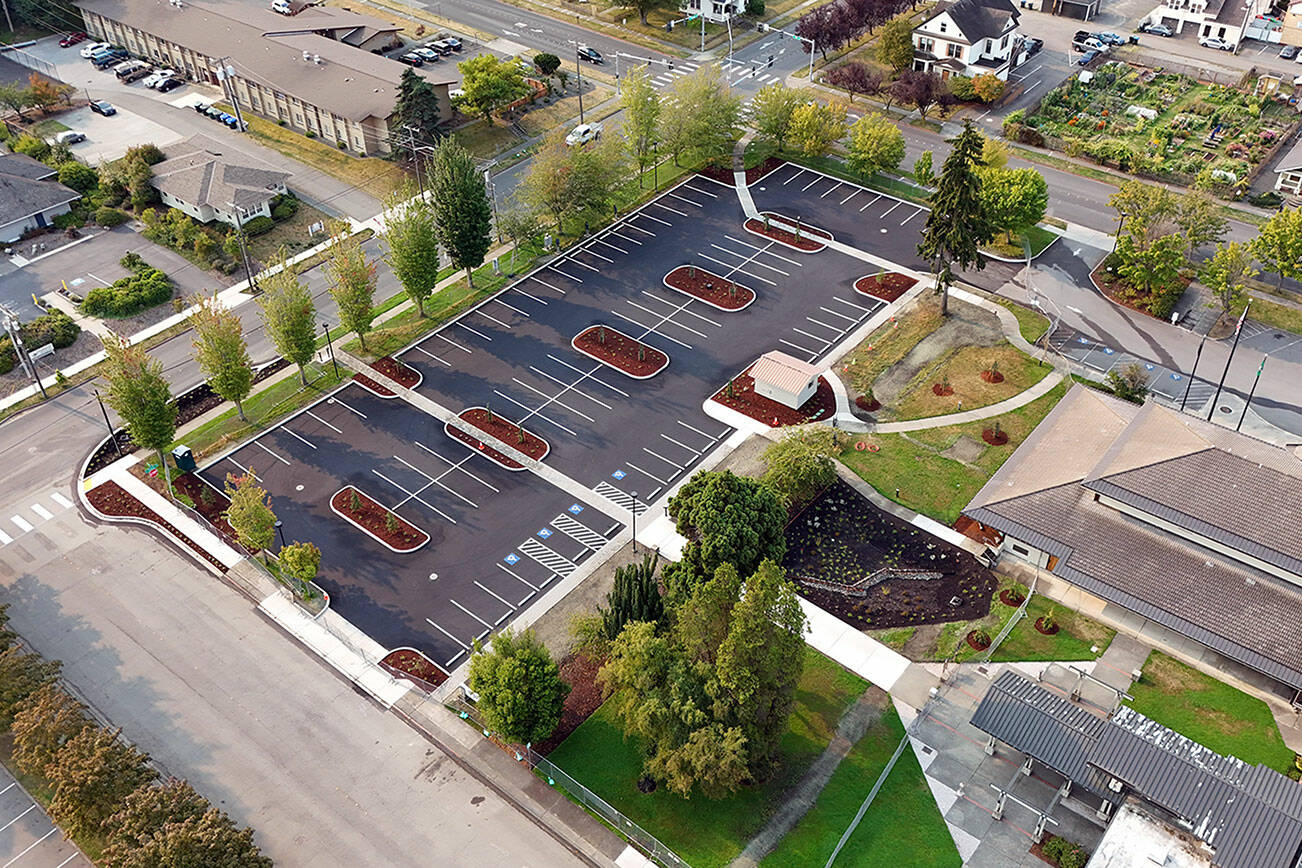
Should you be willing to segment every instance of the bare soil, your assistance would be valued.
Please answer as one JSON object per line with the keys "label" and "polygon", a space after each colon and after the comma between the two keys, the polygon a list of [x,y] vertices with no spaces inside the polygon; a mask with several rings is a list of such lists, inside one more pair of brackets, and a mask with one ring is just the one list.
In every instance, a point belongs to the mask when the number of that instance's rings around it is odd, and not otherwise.
{"label": "bare soil", "polygon": [[896,272],[886,272],[881,274],[859,278],[855,283],[854,287],[857,292],[889,302],[894,302],[918,282],[915,279]]}
{"label": "bare soil", "polygon": [[666,275],[665,280],[671,287],[708,303],[727,310],[739,310],[750,304],[756,297],[755,292],[749,288],[730,280],[725,279],[709,271],[696,266],[679,266]]}
{"label": "bare soil", "polygon": [[369,364],[373,369],[407,388],[413,388],[421,382],[419,373],[401,362],[390,357],[383,357]]}
{"label": "bare soil", "polygon": [[[744,225],[751,231],[806,252],[817,252],[825,249],[826,244],[816,239],[831,239],[831,234],[823,230],[801,224],[799,237],[796,233],[771,224],[766,228],[762,218],[749,218]],[[779,219],[794,226],[796,221],[783,215],[770,212],[763,212],[772,219]]]}
{"label": "bare soil", "polygon": [[[472,408],[459,413],[460,418],[499,440],[509,444],[529,457],[539,461],[550,450],[547,442],[537,435],[494,412],[491,416],[486,408]],[[447,433],[454,438],[490,455],[496,460],[509,467],[523,469],[523,465],[483,442],[451,426],[446,426]]]}
{"label": "bare soil", "polygon": [[559,664],[560,679],[570,685],[571,691],[564,700],[559,723],[551,736],[534,748],[545,755],[558,746],[593,713],[601,706],[604,698],[596,675],[604,662],[584,655],[570,655]]}
{"label": "bare soil", "polygon": [[887,408],[893,406],[918,374],[938,359],[960,347],[973,346],[993,347],[1005,341],[1002,327],[996,315],[981,308],[951,298],[949,302],[949,315],[940,326],[919,341],[901,360],[880,374],[872,384],[873,395]]}
{"label": "bare soil", "polygon": [[648,378],[662,371],[670,362],[666,354],[608,326],[597,325],[584,330],[574,340],[575,348],[615,367],[629,375],[641,379]]}
{"label": "bare soil", "polygon": [[111,516],[140,518],[151,522],[164,529],[183,542],[198,555],[223,573],[227,571],[226,567],[204,549],[190,539],[114,481],[108,481],[87,492],[87,500],[100,512]]}
{"label": "bare soil", "polygon": [[439,686],[446,680],[447,674],[439,667],[423,655],[410,649],[398,649],[388,653],[380,662],[381,666],[401,676],[411,677],[431,689]]}

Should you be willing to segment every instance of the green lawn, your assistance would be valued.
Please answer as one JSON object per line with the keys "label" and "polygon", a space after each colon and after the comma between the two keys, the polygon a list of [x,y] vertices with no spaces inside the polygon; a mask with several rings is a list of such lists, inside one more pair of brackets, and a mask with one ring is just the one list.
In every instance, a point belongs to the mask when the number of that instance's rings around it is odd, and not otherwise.
{"label": "green lawn", "polygon": [[1042,314],[1016,303],[1009,299],[1000,296],[991,299],[996,303],[1010,310],[1017,319],[1022,338],[1032,345],[1037,341],[1048,331],[1051,324],[1049,319]]}
{"label": "green lawn", "polygon": [[[912,749],[906,747],[870,808],[836,859],[837,868],[894,868],[906,864],[911,868],[937,868],[962,864]],[[905,730],[892,704],[842,761],[814,805],[762,863],[763,868],[802,868],[824,864],[903,736]]]}
{"label": "green lawn", "polygon": [[51,139],[58,133],[72,129],[56,119],[50,118],[32,124],[26,131],[31,135],[38,138]]}
{"label": "green lawn", "polygon": [[[1066,392],[1066,383],[1060,383],[1043,396],[1018,409],[991,419],[903,434],[871,434],[855,439],[839,459],[887,498],[951,526],[968,502]],[[939,454],[963,436],[983,444],[983,451],[968,465]],[[1009,442],[1002,446],[984,445],[981,436],[983,429],[993,426],[995,419],[1009,436]],[[853,444],[860,439],[878,445],[878,452],[856,450]]]}
{"label": "green lawn", "polygon": [[[1249,311],[1249,318],[1257,321],[1269,327],[1297,334],[1302,334],[1302,310],[1270,301],[1254,295],[1251,300],[1251,305]],[[1243,303],[1234,307],[1233,314],[1237,317],[1243,311]]]}
{"label": "green lawn", "polygon": [[1143,667],[1143,677],[1129,689],[1134,699],[1127,704],[1144,715],[1220,753],[1235,756],[1248,763],[1261,764],[1282,772],[1293,767],[1295,753],[1284,745],[1273,716],[1265,702],[1219,681],[1160,652],[1153,651]]}
{"label": "green lawn", "polygon": [[[940,357],[917,373],[899,396],[888,405],[881,418],[885,420],[907,420],[933,417],[955,412],[986,407],[1014,397],[1043,379],[1053,370],[1005,342],[992,347],[966,346],[959,347]],[[995,370],[1004,377],[1000,383],[989,383],[982,377],[985,370]],[[954,394],[942,396],[935,395],[934,386],[939,383],[948,383]]]}
{"label": "green lawn", "polygon": [[782,765],[766,784],[745,790],[723,800],[710,800],[698,795],[686,800],[662,788],[644,795],[635,788],[642,769],[642,750],[634,740],[626,740],[608,705],[603,706],[550,754],[549,759],[656,837],[695,868],[728,865],[778,806],[783,791],[794,784],[830,742],[841,715],[869,684],[811,649],[807,651],[805,664],[788,730],[781,742]]}
{"label": "green lawn", "polygon": [[1037,257],[1051,244],[1058,239],[1060,235],[1037,225],[1031,227],[1026,233],[1015,235],[1011,243],[1003,233],[998,234],[995,239],[983,249],[998,256],[1018,260],[1024,260],[1026,253],[1024,242],[1029,242],[1032,259]]}
{"label": "green lawn", "polygon": [[[992,657],[993,661],[1078,661],[1095,659],[1107,648],[1115,634],[1115,630],[1061,605],[1041,595],[1035,595],[1027,606],[1027,617],[1021,620],[1000,645]],[[1036,620],[1046,615],[1051,610],[1060,630],[1051,636],[1040,633],[1034,626]],[[1001,602],[996,601],[993,605],[1008,608]],[[1098,647],[1098,652],[1091,651],[1091,647]]]}

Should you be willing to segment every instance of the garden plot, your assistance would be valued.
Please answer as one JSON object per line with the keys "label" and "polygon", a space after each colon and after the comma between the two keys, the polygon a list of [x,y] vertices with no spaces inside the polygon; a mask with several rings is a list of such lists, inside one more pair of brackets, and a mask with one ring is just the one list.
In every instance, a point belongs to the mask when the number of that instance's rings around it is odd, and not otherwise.
{"label": "garden plot", "polygon": [[1274,147],[1289,136],[1298,119],[1285,103],[1263,99],[1249,90],[1200,83],[1190,78],[1114,62],[1099,69],[1087,83],[1075,77],[1046,94],[1037,111],[1011,130],[1011,137],[1028,144],[1048,146],[1130,172],[1189,185],[1201,176],[1228,185],[1244,179],[1268,159]]}
{"label": "garden plot", "polygon": [[804,597],[859,629],[916,625],[973,619],[986,615],[997,583],[995,577],[974,556],[876,508],[846,483],[838,480],[811,503],[787,528],[787,553],[783,564]]}

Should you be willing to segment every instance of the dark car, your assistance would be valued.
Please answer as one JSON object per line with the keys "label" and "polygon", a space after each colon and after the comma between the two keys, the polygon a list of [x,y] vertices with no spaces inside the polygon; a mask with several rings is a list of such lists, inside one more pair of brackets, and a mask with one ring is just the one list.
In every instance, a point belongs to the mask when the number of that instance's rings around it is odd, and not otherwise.
{"label": "dark car", "polygon": [[453,53],[456,49],[451,43],[450,39],[440,39],[426,44],[424,47],[445,56]]}
{"label": "dark car", "polygon": [[412,52],[408,52],[396,58],[400,62],[413,67],[419,67],[423,66],[423,61],[420,56]]}
{"label": "dark car", "polygon": [[438,62],[442,59],[438,51],[430,48],[419,47],[412,49],[411,53],[415,54],[422,58],[424,61],[432,63]]}
{"label": "dark car", "polygon": [[106,101],[102,100],[92,101],[89,105],[91,111],[106,117],[117,114],[116,108]]}
{"label": "dark car", "polygon": [[595,65],[604,64],[604,57],[596,50],[586,46],[581,46],[576,50],[579,58]]}
{"label": "dark car", "polygon": [[461,40],[455,37],[447,37],[443,40],[453,51],[461,51],[463,46]]}
{"label": "dark car", "polygon": [[66,35],[59,42],[60,47],[69,47],[81,42],[86,38],[85,32],[74,32]]}
{"label": "dark car", "polygon": [[102,70],[126,60],[128,56],[125,51],[115,50],[94,56],[92,59],[92,65],[97,69]]}
{"label": "dark car", "polygon": [[1035,54],[1042,50],[1044,43],[1042,39],[1035,37],[1029,37],[1024,40],[1024,49],[1027,55],[1030,56]]}
{"label": "dark car", "polygon": [[183,80],[174,77],[166,79],[157,85],[156,89],[162,92],[168,92],[183,85],[184,84]]}
{"label": "dark car", "polygon": [[1090,50],[1085,52],[1077,62],[1082,67],[1086,66],[1099,56],[1099,52],[1095,50]]}

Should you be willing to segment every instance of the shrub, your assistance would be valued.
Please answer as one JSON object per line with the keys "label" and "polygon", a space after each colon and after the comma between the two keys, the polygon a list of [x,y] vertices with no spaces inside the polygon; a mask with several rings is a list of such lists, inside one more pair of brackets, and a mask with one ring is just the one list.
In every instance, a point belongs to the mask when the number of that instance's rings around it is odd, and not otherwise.
{"label": "shrub", "polygon": [[81,329],[71,317],[62,311],[51,311],[51,312],[23,325],[20,330],[24,343],[31,349],[51,342],[56,349],[69,346],[76,341]]}
{"label": "shrub", "polygon": [[138,272],[147,267],[147,264],[139,254],[131,250],[123,256],[119,262],[120,266],[130,271]]}
{"label": "shrub", "polygon": [[146,143],[128,149],[123,158],[128,162],[138,160],[142,161],[147,165],[154,165],[163,161],[165,156],[159,147],[152,143]]}
{"label": "shrub", "polygon": [[275,222],[272,218],[264,216],[258,216],[243,223],[243,228],[246,234],[251,237],[263,234],[271,230],[275,226]]}
{"label": "shrub", "polygon": [[84,215],[78,210],[72,210],[63,214],[57,215],[52,219],[52,225],[57,229],[64,230],[72,228],[79,228],[84,225],[85,221]]}
{"label": "shrub", "polygon": [[74,160],[61,163],[58,167],[58,181],[65,186],[69,187],[84,195],[98,185],[98,174],[95,169]]}
{"label": "shrub", "polygon": [[120,279],[109,286],[93,289],[87,295],[81,306],[83,313],[94,316],[125,317],[165,302],[172,297],[173,289],[170,279],[161,271],[142,262],[142,266],[131,275]]}
{"label": "shrub", "polygon": [[340,140],[336,144],[338,149],[342,151],[347,150],[347,142]]}
{"label": "shrub", "polygon": [[272,219],[278,222],[289,219],[297,213],[300,203],[298,199],[290,193],[276,197],[272,202]]}
{"label": "shrub", "polygon": [[958,75],[950,77],[949,81],[951,92],[958,99],[964,101],[972,101],[976,99],[976,93],[973,80],[965,76]]}
{"label": "shrub", "polygon": [[746,0],[744,14],[749,16],[756,17],[764,15],[766,8],[765,0]]}
{"label": "shrub", "polygon": [[304,135],[309,139],[315,139],[317,136],[315,132],[311,130],[307,130]]}
{"label": "shrub", "polygon": [[97,209],[94,216],[95,222],[101,226],[110,228],[121,225],[129,219],[128,215],[124,212],[115,208],[104,206]]}
{"label": "shrub", "polygon": [[23,133],[9,145],[12,151],[24,154],[41,161],[50,154],[51,150],[49,143],[42,139],[27,133]]}

